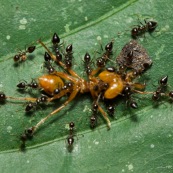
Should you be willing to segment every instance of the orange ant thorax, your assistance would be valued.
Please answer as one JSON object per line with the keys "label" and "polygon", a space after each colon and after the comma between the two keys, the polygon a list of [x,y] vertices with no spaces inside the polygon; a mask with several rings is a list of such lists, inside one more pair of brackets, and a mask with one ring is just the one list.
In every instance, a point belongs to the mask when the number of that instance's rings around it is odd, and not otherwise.
{"label": "orange ant thorax", "polygon": [[62,88],[64,85],[64,83],[61,78],[56,75],[52,74],[46,74],[48,75],[44,75],[38,78],[40,88],[42,88],[46,93],[50,95],[54,95],[54,93],[55,89],[60,88]]}
{"label": "orange ant thorax", "polygon": [[108,87],[104,94],[104,97],[107,99],[112,99],[116,97],[123,91],[124,87],[123,81],[120,75],[116,74],[117,73],[106,71],[106,70],[104,71],[99,74],[99,78],[104,82],[108,84]]}

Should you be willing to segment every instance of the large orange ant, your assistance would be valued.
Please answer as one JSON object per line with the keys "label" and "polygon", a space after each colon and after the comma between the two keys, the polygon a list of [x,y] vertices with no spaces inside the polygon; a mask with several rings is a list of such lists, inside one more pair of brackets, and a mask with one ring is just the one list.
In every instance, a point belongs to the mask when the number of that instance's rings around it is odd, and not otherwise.
{"label": "large orange ant", "polygon": [[[137,108],[137,104],[131,97],[133,93],[148,94],[154,94],[154,92],[144,92],[145,84],[137,83],[133,82],[135,78],[142,74],[152,63],[145,49],[135,41],[131,41],[125,45],[117,59],[119,66],[118,70],[113,67],[105,68],[105,64],[110,58],[113,46],[113,42],[108,43],[105,47],[105,51],[103,55],[97,62],[97,68],[92,70],[88,68],[87,76],[88,76],[87,80],[82,78],[74,71],[73,71],[72,67],[66,64],[66,56],[72,56],[72,46],[68,47],[68,51],[66,48],[66,54],[62,54],[62,56],[65,60],[57,58],[56,52],[53,54],[41,40],[37,41],[45,48],[47,52],[44,57],[46,62],[51,60],[57,63],[65,72],[56,71],[56,69],[38,78],[38,87],[42,89],[48,96],[42,96],[39,98],[25,97],[27,98],[16,98],[7,96],[3,93],[0,94],[0,101],[4,101],[7,99],[20,100],[29,101],[29,102],[25,110],[30,111],[40,103],[44,102],[48,103],[60,98],[68,94],[68,99],[59,107],[45,117],[41,119],[38,123],[24,131],[23,135],[20,137],[24,145],[27,139],[31,138],[40,126],[46,122],[49,118],[53,116],[64,108],[73,100],[74,100],[79,93],[90,93],[93,100],[94,101],[92,110],[93,114],[90,119],[91,128],[97,126],[97,112],[100,112],[107,123],[108,128],[110,128],[111,124],[107,114],[102,107],[100,102],[104,102],[104,100],[112,100],[119,96],[124,96],[131,107],[135,109]],[[57,45],[55,46],[58,47],[60,41],[55,34],[52,39],[53,45]],[[87,53],[83,60],[88,63],[90,62],[90,57]],[[73,142],[73,135],[71,135],[68,141],[71,146]],[[113,113],[114,109],[112,105],[110,105],[109,111]],[[169,97],[173,98],[173,92],[169,92]],[[162,79],[160,83],[161,85],[165,83],[165,79]],[[129,57],[132,59],[129,64]],[[90,66],[87,63],[86,67]]]}
{"label": "large orange ant", "polygon": [[147,32],[151,33],[155,30],[157,26],[157,22],[153,21],[148,21],[144,20],[145,24],[144,24],[140,22],[141,25],[137,25],[137,27],[135,27],[131,30],[131,34],[132,38],[136,39],[138,37],[145,34]]}

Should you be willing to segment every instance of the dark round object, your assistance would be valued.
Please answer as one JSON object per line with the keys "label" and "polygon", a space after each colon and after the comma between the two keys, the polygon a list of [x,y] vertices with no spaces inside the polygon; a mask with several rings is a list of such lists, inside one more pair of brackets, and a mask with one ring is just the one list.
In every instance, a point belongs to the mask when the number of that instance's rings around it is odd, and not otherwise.
{"label": "dark round object", "polygon": [[52,42],[54,45],[60,43],[60,39],[58,35],[55,33],[54,34],[52,38]]}
{"label": "dark round object", "polygon": [[48,97],[44,95],[43,94],[40,98],[40,101],[43,102],[47,102]]}
{"label": "dark round object", "polygon": [[14,59],[15,63],[16,62],[20,60],[20,56],[19,55],[15,55],[13,59]]}
{"label": "dark round object", "polygon": [[50,61],[51,60],[51,56],[46,52],[45,51],[44,57],[45,61]]}
{"label": "dark round object", "polygon": [[18,84],[17,83],[17,87],[21,89],[25,89],[26,87],[26,82],[22,82]]}
{"label": "dark round object", "polygon": [[30,46],[29,48],[28,46],[27,52],[31,53],[34,52],[34,51],[36,47],[37,46]]}
{"label": "dark round object", "polygon": [[72,146],[74,142],[74,140],[73,136],[69,136],[68,138],[67,136],[67,141],[69,146]]}
{"label": "dark round object", "polygon": [[6,95],[2,92],[0,92],[0,101],[5,101],[6,97]]}
{"label": "dark round object", "polygon": [[60,93],[60,89],[58,88],[57,87],[54,91],[54,94],[59,94]]}
{"label": "dark round object", "polygon": [[66,48],[66,52],[68,53],[71,53],[73,48],[71,43],[70,46],[69,44]]}
{"label": "dark round object", "polygon": [[113,44],[112,40],[110,43],[109,43],[105,46],[105,50],[109,52],[112,52]]}
{"label": "dark round object", "polygon": [[115,67],[107,67],[106,70],[110,72],[115,72]]}
{"label": "dark round object", "polygon": [[137,109],[138,107],[137,103],[133,101],[133,102],[130,103],[130,107],[134,109]]}
{"label": "dark round object", "polygon": [[87,63],[89,63],[91,59],[91,58],[89,54],[90,53],[86,53],[84,57],[84,61]]}
{"label": "dark round object", "polygon": [[31,111],[33,109],[34,105],[32,102],[29,102],[26,107],[25,110],[27,112]]}
{"label": "dark round object", "polygon": [[166,86],[168,81],[168,76],[164,76],[164,77],[160,79],[159,83],[161,84],[159,85]]}

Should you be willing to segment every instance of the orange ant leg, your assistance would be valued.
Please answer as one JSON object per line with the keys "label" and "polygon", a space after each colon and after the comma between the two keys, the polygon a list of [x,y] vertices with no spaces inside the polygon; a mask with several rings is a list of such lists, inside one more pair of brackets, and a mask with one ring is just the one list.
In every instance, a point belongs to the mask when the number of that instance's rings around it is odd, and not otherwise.
{"label": "orange ant leg", "polygon": [[21,98],[23,97],[19,98],[21,97],[17,98],[18,97],[14,98],[16,97],[6,96],[6,99],[14,100],[25,101],[29,101],[34,102],[38,99],[37,98],[33,98],[27,97],[29,98],[25,97],[27,98]]}
{"label": "orange ant leg", "polygon": [[[100,107],[98,103],[101,95],[101,93],[98,97],[96,103],[97,101],[98,108],[101,113],[103,117],[103,118],[106,120],[107,124],[109,130],[111,126],[111,123],[108,117],[107,116],[106,112],[101,108],[101,105]],[[93,90],[91,90],[91,94],[94,100],[95,100],[94,97],[95,99],[95,95]]]}
{"label": "orange ant leg", "polygon": [[107,123],[107,124],[109,130],[111,126],[111,123],[108,117],[107,116],[106,112],[98,105],[98,108],[101,113],[106,121]]}
{"label": "orange ant leg", "polygon": [[[80,78],[77,73],[76,73],[72,70],[66,67],[64,63],[60,61],[58,61],[59,65],[70,73],[72,76]],[[52,60],[57,62],[56,57],[56,56],[52,54],[52,53],[47,47],[41,40],[38,40],[39,43],[47,50],[50,55],[52,59]]]}
{"label": "orange ant leg", "polygon": [[97,68],[91,72],[92,73],[88,76],[90,77],[95,75],[102,69],[99,67]]}
{"label": "orange ant leg", "polygon": [[32,130],[32,134],[37,130],[40,125],[44,124],[45,121],[54,115],[59,112],[71,102],[76,96],[79,91],[79,90],[76,86],[66,102],[61,106],[57,109],[52,112],[44,118],[39,121],[35,126],[33,126]]}
{"label": "orange ant leg", "polygon": [[141,90],[144,90],[146,86],[146,84],[137,83],[133,83],[129,85],[133,86],[135,89]]}

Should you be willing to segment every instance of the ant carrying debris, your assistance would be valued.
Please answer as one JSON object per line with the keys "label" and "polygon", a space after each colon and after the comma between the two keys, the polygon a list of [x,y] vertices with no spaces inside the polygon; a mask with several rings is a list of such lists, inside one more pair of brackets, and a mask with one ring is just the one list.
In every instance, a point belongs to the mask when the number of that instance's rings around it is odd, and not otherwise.
{"label": "ant carrying debris", "polygon": [[144,19],[145,24],[144,25],[141,21],[140,24],[141,25],[138,25],[131,30],[131,35],[133,39],[135,39],[142,35],[145,35],[146,32],[150,33],[150,34],[155,30],[157,26],[157,22],[153,21],[147,21]]}

